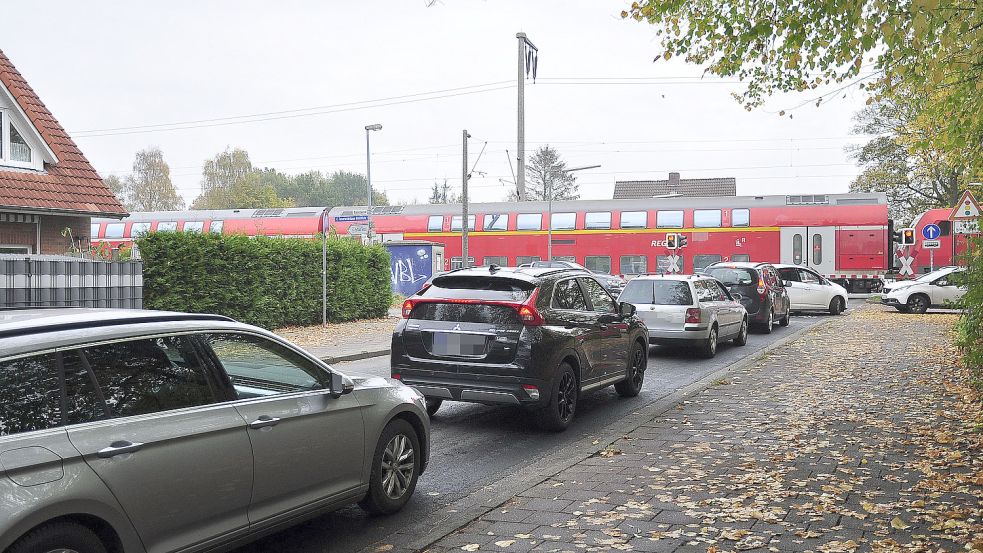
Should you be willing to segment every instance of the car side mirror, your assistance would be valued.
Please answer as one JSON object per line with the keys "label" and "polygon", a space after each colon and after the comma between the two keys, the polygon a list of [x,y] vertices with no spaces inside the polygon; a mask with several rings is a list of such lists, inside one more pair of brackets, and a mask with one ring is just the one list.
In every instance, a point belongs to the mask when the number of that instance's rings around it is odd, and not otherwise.
{"label": "car side mirror", "polygon": [[741,293],[733,292],[732,291],[731,295],[734,301],[740,302],[743,298],[744,297]]}
{"label": "car side mirror", "polygon": [[354,390],[354,382],[348,377],[340,373],[332,371],[330,381],[330,389],[332,397],[337,398],[350,393]]}
{"label": "car side mirror", "polygon": [[781,282],[782,286],[787,288],[792,286],[792,282],[789,280],[784,280],[782,281]]}
{"label": "car side mirror", "polygon": [[626,302],[619,302],[619,315],[623,318],[628,318],[632,316],[636,313],[637,309],[633,304]]}

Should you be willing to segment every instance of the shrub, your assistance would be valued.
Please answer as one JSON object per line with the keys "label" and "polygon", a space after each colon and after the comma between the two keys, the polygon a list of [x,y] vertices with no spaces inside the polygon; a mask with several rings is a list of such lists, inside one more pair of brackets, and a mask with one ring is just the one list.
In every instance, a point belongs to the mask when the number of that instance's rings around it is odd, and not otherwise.
{"label": "shrub", "polygon": [[[257,237],[203,233],[164,232],[149,234],[136,240],[144,263],[144,308],[222,314],[250,324],[268,328],[319,323],[322,317],[321,240]],[[367,246],[349,239],[328,239],[328,318],[334,322],[385,316],[391,301],[389,255],[381,245]]]}
{"label": "shrub", "polygon": [[964,359],[971,371],[973,383],[978,390],[983,391],[983,239],[978,237],[973,239],[969,254],[967,258],[967,271],[963,274],[964,284],[967,288],[967,292],[960,302],[964,312],[957,326],[958,336],[957,342],[964,355]]}

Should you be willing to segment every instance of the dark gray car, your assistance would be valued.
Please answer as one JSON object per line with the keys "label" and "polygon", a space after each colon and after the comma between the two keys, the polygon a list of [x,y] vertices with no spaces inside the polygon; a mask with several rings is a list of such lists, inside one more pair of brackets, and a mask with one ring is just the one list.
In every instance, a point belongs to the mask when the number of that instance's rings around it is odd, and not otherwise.
{"label": "dark gray car", "polygon": [[429,421],[421,394],[398,382],[381,378],[348,378],[274,334],[218,316],[143,311],[64,309],[0,311],[0,490],[0,550],[10,553],[69,551],[78,553],[195,551],[236,545],[354,501],[376,514],[397,511],[408,501],[429,457]]}

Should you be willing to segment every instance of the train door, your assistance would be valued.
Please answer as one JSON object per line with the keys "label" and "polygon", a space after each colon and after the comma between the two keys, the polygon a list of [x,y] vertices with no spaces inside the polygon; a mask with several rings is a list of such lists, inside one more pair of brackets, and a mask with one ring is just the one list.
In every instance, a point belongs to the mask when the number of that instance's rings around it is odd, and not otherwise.
{"label": "train door", "polygon": [[781,262],[783,263],[809,267],[821,274],[827,275],[835,272],[836,265],[835,244],[835,227],[829,226],[822,227],[781,227]]}

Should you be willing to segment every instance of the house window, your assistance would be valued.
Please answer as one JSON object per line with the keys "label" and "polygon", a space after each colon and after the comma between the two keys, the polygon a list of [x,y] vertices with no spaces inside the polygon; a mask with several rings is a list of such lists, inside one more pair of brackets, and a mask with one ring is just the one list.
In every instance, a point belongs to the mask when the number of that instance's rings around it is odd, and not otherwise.
{"label": "house window", "polygon": [[734,227],[745,227],[749,226],[749,209],[732,209],[731,224]]}
{"label": "house window", "polygon": [[8,163],[6,164],[25,166],[30,164],[33,160],[33,153],[31,148],[24,136],[13,123],[10,117],[7,113],[0,111],[0,164]]}
{"label": "house window", "polygon": [[483,259],[483,265],[485,266],[496,265],[501,267],[508,266],[508,256],[485,256]]}
{"label": "house window", "polygon": [[542,230],[542,213],[528,213],[526,214],[519,214],[517,217],[516,230]]}
{"label": "house window", "polygon": [[639,228],[645,228],[647,225],[647,212],[643,211],[635,211],[631,212],[622,212],[620,219],[620,228],[624,229]]}
{"label": "house window", "polygon": [[9,127],[10,143],[10,159],[15,162],[30,163],[32,159],[31,151],[30,147],[22,136],[11,123]]}
{"label": "house window", "polygon": [[428,217],[428,232],[441,232],[443,228],[443,216],[438,215]]}
{"label": "house window", "polygon": [[657,211],[657,228],[683,228],[683,210],[668,210],[666,211]]}
{"label": "house window", "polygon": [[[451,232],[462,232],[462,220],[463,216],[458,215],[452,217],[451,226]],[[475,215],[468,215],[468,231],[474,231],[476,227],[476,220]]]}
{"label": "house window", "polygon": [[645,274],[647,271],[647,258],[642,255],[625,255],[620,257],[620,270],[621,274]]}
{"label": "house window", "polygon": [[694,227],[721,227],[721,210],[717,209],[704,210],[698,209],[694,211]]}
{"label": "house window", "polygon": [[553,213],[551,216],[551,230],[570,230],[575,229],[576,213]]}
{"label": "house window", "polygon": [[484,216],[484,225],[483,227],[485,231],[503,231],[507,230],[508,222],[508,214],[488,214]]}
{"label": "house window", "polygon": [[177,230],[177,223],[172,221],[163,221],[159,222],[156,229],[158,232],[175,231]]}
{"label": "house window", "polygon": [[611,229],[611,212],[588,212],[585,216],[585,229]]}
{"label": "house window", "polygon": [[611,256],[585,256],[585,267],[589,270],[595,273],[611,274]]}
{"label": "house window", "polygon": [[31,248],[27,246],[11,245],[0,245],[0,254],[31,254]]}
{"label": "house window", "polygon": [[541,261],[541,258],[538,256],[517,256],[516,261],[517,266],[527,265],[532,263],[536,261]]}

